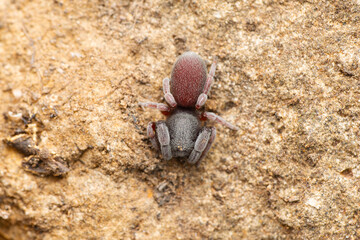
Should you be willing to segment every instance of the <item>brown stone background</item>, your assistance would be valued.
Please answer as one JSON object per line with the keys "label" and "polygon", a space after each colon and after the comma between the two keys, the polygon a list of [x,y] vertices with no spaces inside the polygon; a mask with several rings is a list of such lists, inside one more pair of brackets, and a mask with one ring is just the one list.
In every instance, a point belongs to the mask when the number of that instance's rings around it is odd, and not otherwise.
{"label": "brown stone background", "polygon": [[[0,0],[0,131],[0,139],[4,140],[19,131],[35,137],[40,148],[62,157],[69,165],[70,171],[65,177],[39,177],[21,168],[24,156],[1,141],[0,146],[0,239],[292,239],[360,239],[360,129],[360,0],[301,0],[197,1],[155,1],[140,0],[134,1]],[[217,124],[217,139],[207,157],[198,168],[173,160],[166,162],[152,149],[146,135],[146,123],[164,118],[158,111],[140,109],[138,101],[163,102],[162,79],[169,75],[175,58],[186,50],[195,51],[205,59],[209,67],[213,56],[218,56],[219,63],[207,108],[240,127],[241,131],[235,132]],[[37,116],[28,123],[29,116]]]}

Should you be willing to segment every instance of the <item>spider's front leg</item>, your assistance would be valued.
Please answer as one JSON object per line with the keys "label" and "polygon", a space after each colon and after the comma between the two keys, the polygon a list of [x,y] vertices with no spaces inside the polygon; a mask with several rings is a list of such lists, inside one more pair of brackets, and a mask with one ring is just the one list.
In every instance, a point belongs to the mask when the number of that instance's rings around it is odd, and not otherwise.
{"label": "spider's front leg", "polygon": [[172,157],[172,155],[170,143],[170,136],[168,128],[165,123],[165,121],[160,121],[156,122],[150,122],[148,125],[147,130],[147,134],[153,146],[156,150],[160,150],[162,155],[165,160],[170,160]]}
{"label": "spider's front leg", "polygon": [[191,153],[188,159],[188,162],[192,164],[198,163],[199,164],[201,160],[205,157],[215,139],[216,135],[216,129],[213,127],[203,127],[198,136],[195,143],[194,148]]}

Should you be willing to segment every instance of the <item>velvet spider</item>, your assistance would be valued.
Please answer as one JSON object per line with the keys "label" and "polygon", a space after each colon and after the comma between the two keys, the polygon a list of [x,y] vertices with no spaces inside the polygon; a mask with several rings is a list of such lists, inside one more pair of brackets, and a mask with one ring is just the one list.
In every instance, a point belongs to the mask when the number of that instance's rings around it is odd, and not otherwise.
{"label": "velvet spider", "polygon": [[213,81],[216,67],[216,60],[212,64],[208,75],[207,68],[200,56],[193,52],[184,52],[176,61],[172,69],[171,78],[164,78],[163,85],[164,96],[167,104],[150,102],[139,103],[141,106],[153,108],[160,110],[165,116],[166,114],[168,119],[155,122],[150,122],[147,127],[147,134],[154,148],[161,151],[162,155],[165,160],[169,160],[173,157],[188,157],[188,162],[192,164],[199,163],[205,156],[214,141],[216,135],[216,131],[215,127],[207,127],[202,125],[200,120],[212,120],[222,124],[234,130],[238,130],[238,128],[214,113],[205,111],[201,112],[200,109],[205,103]]}

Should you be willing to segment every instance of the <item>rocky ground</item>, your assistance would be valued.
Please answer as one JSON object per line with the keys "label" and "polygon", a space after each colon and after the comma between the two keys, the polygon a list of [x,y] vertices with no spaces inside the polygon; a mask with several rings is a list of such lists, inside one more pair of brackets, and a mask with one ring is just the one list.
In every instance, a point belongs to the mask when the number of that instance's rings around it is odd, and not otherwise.
{"label": "rocky ground", "polygon": [[[292,1],[280,0],[238,1],[132,1],[0,0],[0,239],[283,239],[360,239],[360,117],[360,2],[356,0],[343,1],[311,0]],[[220,61],[206,109],[220,115],[240,128],[237,133],[218,124],[206,123],[217,127],[217,139],[205,160],[197,167],[185,164],[180,160],[162,161],[160,155],[152,149],[146,135],[147,122],[164,119],[163,115],[155,110],[139,108],[138,101],[163,102],[162,79],[169,75],[176,57],[187,50],[195,51],[205,59],[209,67],[214,56]]]}

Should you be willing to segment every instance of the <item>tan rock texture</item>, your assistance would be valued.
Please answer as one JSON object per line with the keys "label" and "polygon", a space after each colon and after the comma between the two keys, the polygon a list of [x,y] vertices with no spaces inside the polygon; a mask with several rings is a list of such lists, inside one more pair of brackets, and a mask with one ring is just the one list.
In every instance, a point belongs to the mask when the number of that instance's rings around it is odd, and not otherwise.
{"label": "tan rock texture", "polygon": [[[283,239],[360,239],[360,0],[316,0],[182,1],[136,1],[0,0],[0,239]],[[217,124],[206,123],[217,127],[217,139],[205,160],[196,168],[176,159],[166,162],[152,149],[146,135],[147,122],[165,119],[157,110],[139,108],[138,101],[163,102],[162,79],[169,76],[176,57],[189,49],[205,58],[208,68],[214,56],[220,59],[207,108],[240,127],[239,131],[235,132]],[[11,146],[10,138],[19,134],[26,135],[36,156],[25,156]]]}

